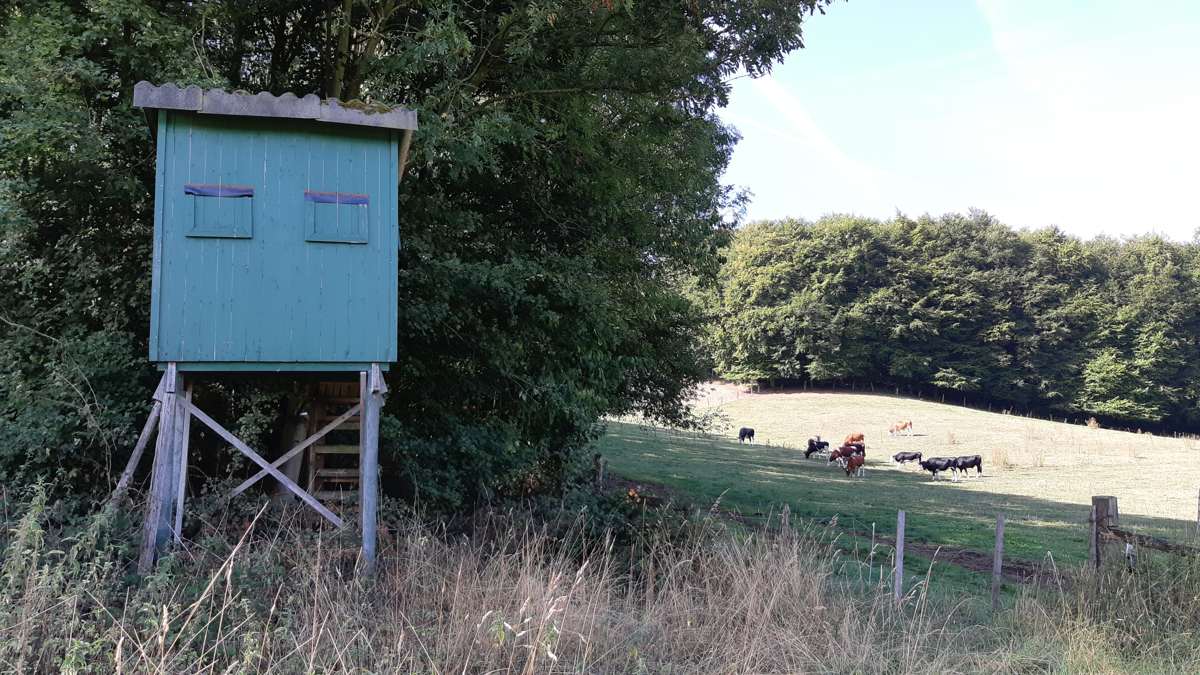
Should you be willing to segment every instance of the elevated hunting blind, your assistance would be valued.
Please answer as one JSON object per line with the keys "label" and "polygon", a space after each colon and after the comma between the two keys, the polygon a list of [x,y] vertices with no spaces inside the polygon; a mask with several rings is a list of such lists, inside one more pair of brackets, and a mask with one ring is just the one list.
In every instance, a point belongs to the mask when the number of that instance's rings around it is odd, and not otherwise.
{"label": "elevated hunting blind", "polygon": [[[362,498],[363,550],[369,564],[374,556],[378,414],[385,389],[381,373],[397,356],[398,185],[417,115],[410,110],[307,96],[258,94],[139,82],[134,91],[134,106],[157,111],[155,209],[149,358],[166,372],[155,396],[156,404],[138,445],[142,449],[157,422],[159,431],[143,552],[143,569],[181,528],[190,418],[196,416],[263,469],[234,492],[269,474],[339,527],[342,520],[309,492],[318,492],[321,471],[355,485]],[[197,372],[360,372],[357,405],[323,425],[312,415],[308,438],[271,464],[193,405],[184,373]],[[324,469],[313,451],[331,431],[358,429],[362,456],[356,469]],[[297,485],[299,453],[308,450],[310,479],[307,492]],[[290,461],[296,468],[288,476],[279,469]],[[336,400],[347,400],[343,385]],[[128,474],[141,454],[136,449]]]}

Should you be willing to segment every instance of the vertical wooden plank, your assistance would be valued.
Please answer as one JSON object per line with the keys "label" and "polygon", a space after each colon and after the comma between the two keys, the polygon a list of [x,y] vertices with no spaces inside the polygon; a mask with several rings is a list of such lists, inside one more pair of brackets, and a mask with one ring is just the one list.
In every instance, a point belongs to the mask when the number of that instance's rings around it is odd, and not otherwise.
{"label": "vertical wooden plank", "polygon": [[1089,562],[1094,569],[1099,570],[1101,563],[1100,528],[1098,510],[1095,501],[1093,501],[1089,523]]}
{"label": "vertical wooden plank", "polygon": [[903,596],[904,558],[905,523],[906,515],[905,511],[899,510],[897,518],[894,583],[894,600],[899,603]]}
{"label": "vertical wooden plank", "polygon": [[176,364],[172,362],[167,365],[162,402],[163,406],[158,437],[156,445],[150,493],[147,501],[141,548],[138,563],[138,572],[146,575],[152,568],[155,560],[165,547],[171,536],[173,492],[171,481],[175,459],[175,418],[178,412],[177,395],[179,380]]}
{"label": "vertical wooden plank", "polygon": [[[173,532],[176,543],[180,543],[187,483],[187,473],[190,438],[190,424],[191,416],[189,407],[183,405],[181,410],[176,415],[179,420],[178,445],[178,459],[176,463],[176,486],[174,522]],[[187,382],[184,397],[187,403],[191,403],[193,390],[192,383]]]}
{"label": "vertical wooden plank", "polygon": [[1002,580],[1002,569],[1004,541],[1004,533],[1005,517],[1003,513],[997,514],[993,560],[993,564],[991,594],[991,601],[993,612],[999,608],[1001,584]]}
{"label": "vertical wooden plank", "polygon": [[164,240],[165,213],[167,206],[165,187],[170,175],[169,151],[171,134],[175,131],[169,123],[172,113],[166,110],[157,110],[157,121],[155,192],[154,226],[152,246],[152,281],[150,314],[149,355],[151,361],[158,360],[160,347],[159,340],[159,332],[161,316],[161,299],[163,294],[162,255]]}
{"label": "vertical wooden plank", "polygon": [[1200,491],[1198,491],[1197,506],[1197,512],[1196,531],[1198,536],[1200,536]]}
{"label": "vertical wooden plank", "polygon": [[381,370],[378,364],[372,364],[368,379],[368,395],[365,403],[362,422],[362,436],[363,442],[360,459],[360,498],[362,517],[362,553],[366,574],[374,572],[376,557],[378,493],[378,462],[379,420],[386,389]]}

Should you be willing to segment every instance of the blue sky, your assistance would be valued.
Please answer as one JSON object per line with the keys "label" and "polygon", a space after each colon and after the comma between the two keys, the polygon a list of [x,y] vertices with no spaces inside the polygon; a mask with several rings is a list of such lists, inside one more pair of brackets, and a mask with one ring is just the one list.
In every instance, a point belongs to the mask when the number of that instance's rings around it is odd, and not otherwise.
{"label": "blue sky", "polygon": [[812,219],[835,212],[887,218],[899,211],[912,216],[980,208],[1017,227],[1055,225],[1080,236],[1158,233],[1189,241],[1200,224],[1200,9],[1200,0],[1156,0],[1142,4],[1107,0],[929,0],[911,3],[888,0],[840,0],[807,23],[804,49],[793,53],[766,78],[736,80],[730,106],[720,114],[743,135],[724,181],[750,189],[754,196],[747,215],[751,219],[792,216]]}

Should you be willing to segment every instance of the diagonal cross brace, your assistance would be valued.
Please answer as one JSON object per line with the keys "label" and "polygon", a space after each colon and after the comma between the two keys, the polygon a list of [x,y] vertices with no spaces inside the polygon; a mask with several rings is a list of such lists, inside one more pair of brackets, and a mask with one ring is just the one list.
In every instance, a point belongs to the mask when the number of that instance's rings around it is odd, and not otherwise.
{"label": "diagonal cross brace", "polygon": [[183,404],[190,413],[261,467],[265,472],[276,480],[332,523],[339,528],[344,528],[344,522],[336,515],[276,468],[269,463],[251,448],[189,401],[184,401]]}
{"label": "diagonal cross brace", "polygon": [[[360,412],[363,404],[359,403],[354,405],[351,409],[328,424],[280,457],[272,463],[273,467],[278,468],[299,453],[315,443],[349,419]],[[269,474],[266,470],[262,470],[233,489],[230,494],[231,498],[238,495]]]}

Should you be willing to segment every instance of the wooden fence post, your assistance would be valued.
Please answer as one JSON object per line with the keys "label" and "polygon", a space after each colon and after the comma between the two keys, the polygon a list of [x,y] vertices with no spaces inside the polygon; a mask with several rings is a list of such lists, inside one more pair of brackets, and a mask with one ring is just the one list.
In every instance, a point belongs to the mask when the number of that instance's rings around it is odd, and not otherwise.
{"label": "wooden fence post", "polygon": [[1101,562],[1101,552],[1097,509],[1094,502],[1090,510],[1089,524],[1089,562],[1094,569],[1099,570]]}
{"label": "wooden fence post", "polygon": [[1200,536],[1200,492],[1198,492],[1197,510],[1197,514],[1196,531],[1198,536]]}
{"label": "wooden fence post", "polygon": [[905,527],[905,511],[899,510],[897,517],[897,523],[895,557],[894,592],[894,598],[897,603],[901,600],[903,593],[904,553]]}
{"label": "wooden fence post", "polygon": [[991,601],[993,612],[999,608],[1001,583],[1002,579],[1002,567],[1004,540],[1004,531],[1005,517],[1003,513],[997,514],[993,563],[993,574],[991,590]]}

